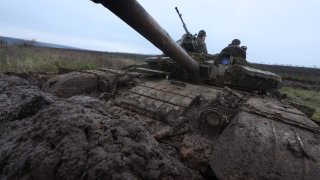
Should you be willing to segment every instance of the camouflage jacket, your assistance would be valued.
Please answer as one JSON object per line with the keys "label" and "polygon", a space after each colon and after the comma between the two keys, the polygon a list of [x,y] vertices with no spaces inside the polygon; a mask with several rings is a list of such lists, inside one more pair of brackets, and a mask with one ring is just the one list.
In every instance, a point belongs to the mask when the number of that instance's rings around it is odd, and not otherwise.
{"label": "camouflage jacket", "polygon": [[198,53],[203,53],[208,54],[207,47],[206,48],[206,43],[201,40],[200,38],[196,38],[193,42],[193,52]]}
{"label": "camouflage jacket", "polygon": [[231,45],[229,45],[222,50],[221,53],[226,53],[232,55],[234,57],[240,57],[244,59],[246,59],[246,52],[244,50],[237,46],[233,45],[229,44]]}

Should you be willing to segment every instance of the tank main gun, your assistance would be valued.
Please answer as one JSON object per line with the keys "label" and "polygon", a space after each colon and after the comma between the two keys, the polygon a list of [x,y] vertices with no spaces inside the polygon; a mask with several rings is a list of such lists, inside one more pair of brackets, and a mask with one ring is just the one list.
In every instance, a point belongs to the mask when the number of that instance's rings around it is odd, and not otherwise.
{"label": "tank main gun", "polygon": [[178,14],[180,19],[181,19],[183,26],[184,29],[187,35],[187,37],[188,37],[192,36],[190,32],[189,32],[185,23],[183,19],[182,20],[182,15],[179,11],[177,7],[175,7],[175,9]]}
{"label": "tank main gun", "polygon": [[102,4],[103,6],[107,8],[126,23],[134,29],[158,48],[184,68],[189,75],[192,81],[197,84],[200,83],[200,78],[199,67],[198,63],[183,50],[170,36],[154,19],[136,0],[90,0],[94,2]]}

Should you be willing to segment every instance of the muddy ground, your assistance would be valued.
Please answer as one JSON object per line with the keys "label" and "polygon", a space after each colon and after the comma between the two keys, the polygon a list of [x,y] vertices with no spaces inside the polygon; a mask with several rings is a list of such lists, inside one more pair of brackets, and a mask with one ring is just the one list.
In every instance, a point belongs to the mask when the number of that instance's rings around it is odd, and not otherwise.
{"label": "muddy ground", "polygon": [[[269,157],[263,157],[264,151],[268,146],[268,142],[281,142],[281,140],[273,139],[266,135],[262,137],[261,133],[269,130],[263,129],[257,130],[254,125],[256,117],[247,113],[243,113],[237,116],[238,121],[234,121],[217,140],[217,133],[204,124],[197,117],[199,109],[192,109],[188,116],[176,119],[156,120],[115,105],[112,96],[93,85],[95,81],[99,81],[105,77],[96,78],[90,74],[86,74],[81,77],[81,84],[76,85],[79,89],[74,89],[72,94],[68,91],[58,91],[59,88],[49,90],[45,88],[57,82],[52,76],[26,74],[17,76],[10,74],[0,74],[0,179],[134,179],[258,179],[262,178],[271,179],[301,177],[301,173],[307,180],[320,176],[319,134],[313,134],[302,132],[308,139],[302,150],[297,139],[289,139],[274,156],[273,151],[269,151]],[[125,86],[118,87],[118,91],[124,91],[137,83],[133,79],[125,77],[116,77],[126,79]],[[291,131],[292,127],[278,126],[279,122],[271,123],[265,118],[260,122],[270,126]],[[301,169],[300,163],[288,164],[285,169],[281,163],[281,158],[288,159],[284,162],[305,162],[306,170]],[[270,155],[275,159],[280,158],[274,163],[270,163]],[[113,78],[107,77],[104,82],[111,82]],[[269,146],[276,152],[275,147]]]}
{"label": "muddy ground", "polygon": [[[10,75],[11,76],[1,74],[0,79],[0,110],[0,179],[142,179],[201,179],[214,177],[207,163],[199,167],[183,162],[182,154],[177,151],[169,142],[160,143],[161,139],[172,130],[170,126],[155,122],[150,122],[147,117],[137,116],[133,117],[121,108],[112,107],[112,103],[101,100],[93,96],[81,95],[68,98],[60,98],[48,93],[41,92],[40,86],[44,83],[31,76],[24,76],[25,79]],[[189,156],[192,152],[186,143],[184,155]],[[161,128],[163,132],[155,132]],[[199,162],[202,157],[197,157]]]}

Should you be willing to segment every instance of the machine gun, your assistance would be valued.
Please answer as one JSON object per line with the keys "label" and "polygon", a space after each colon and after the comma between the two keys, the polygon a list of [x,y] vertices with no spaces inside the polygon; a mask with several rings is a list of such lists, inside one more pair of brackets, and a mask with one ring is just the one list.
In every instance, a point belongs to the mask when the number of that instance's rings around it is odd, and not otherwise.
{"label": "machine gun", "polygon": [[178,14],[180,19],[181,19],[183,26],[184,29],[186,33],[187,37],[192,37],[192,35],[188,30],[185,23],[184,22],[182,18],[182,15],[179,11],[177,7],[175,7],[175,9]]}
{"label": "machine gun", "polygon": [[177,7],[175,7],[175,9],[177,12],[182,22],[184,30],[185,30],[186,34],[185,33],[179,41],[178,39],[178,44],[184,49],[189,52],[193,52],[195,48],[194,47],[194,42],[196,38],[196,35],[192,35],[188,30],[185,23],[184,22],[182,18],[182,14],[179,11]]}

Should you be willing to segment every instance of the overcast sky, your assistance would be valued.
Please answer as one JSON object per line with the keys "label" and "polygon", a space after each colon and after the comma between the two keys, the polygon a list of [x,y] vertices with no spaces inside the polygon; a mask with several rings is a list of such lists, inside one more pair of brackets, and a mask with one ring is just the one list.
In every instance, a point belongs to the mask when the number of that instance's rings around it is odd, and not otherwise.
{"label": "overcast sky", "polygon": [[[206,41],[209,53],[218,53],[235,38],[241,39],[243,45],[248,46],[247,59],[251,62],[270,64],[295,65],[311,67],[315,66],[320,67],[319,59],[320,47],[320,0],[271,0],[265,1],[257,0],[143,0],[137,0],[158,22],[170,35],[173,39],[178,40],[184,32],[182,25],[174,8],[178,7],[190,32],[196,33],[203,28],[207,33]],[[28,39],[36,39],[37,41],[53,43],[94,50],[151,54],[157,54],[162,52],[155,47],[104,7],[89,0],[0,0],[0,36],[4,36]]]}

